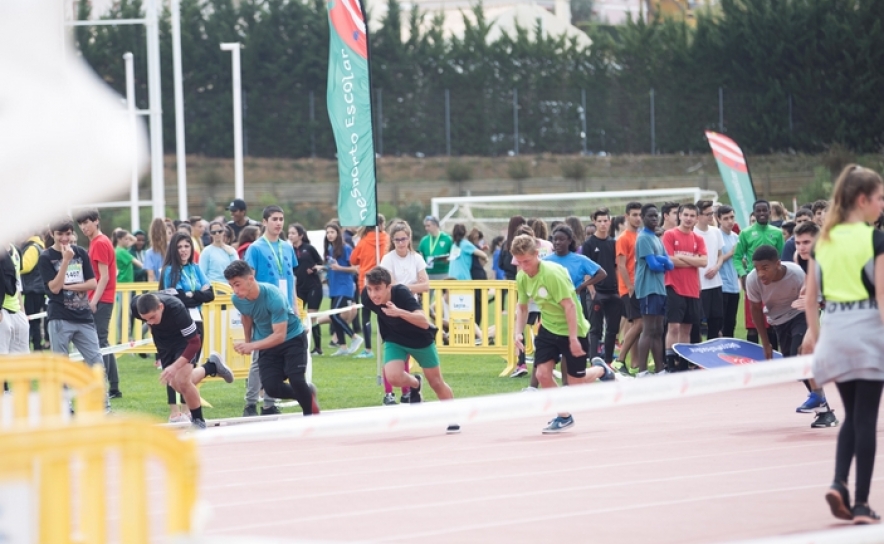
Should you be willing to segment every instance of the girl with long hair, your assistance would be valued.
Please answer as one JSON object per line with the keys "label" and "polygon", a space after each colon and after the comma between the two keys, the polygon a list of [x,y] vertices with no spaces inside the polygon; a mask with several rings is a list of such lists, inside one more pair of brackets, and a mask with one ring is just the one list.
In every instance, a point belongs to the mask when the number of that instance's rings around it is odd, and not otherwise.
{"label": "girl with long hair", "polygon": [[260,237],[261,231],[259,227],[250,225],[242,229],[237,240],[237,253],[240,259],[244,259],[248,247]]}
{"label": "girl with long hair", "polygon": [[237,259],[237,255],[236,250],[225,242],[225,229],[226,225],[221,221],[216,220],[209,223],[209,233],[211,237],[212,243],[204,248],[201,254],[199,262],[199,266],[205,276],[211,281],[227,283],[224,275],[224,271],[230,263]]}
{"label": "girl with long hair", "polygon": [[[189,311],[195,323],[200,337],[204,339],[201,309],[203,303],[214,301],[215,296],[214,291],[209,281],[194,261],[194,248],[192,238],[187,234],[178,231],[171,238],[161,272],[158,289],[162,291],[167,290],[173,292]],[[189,416],[182,413],[175,401],[175,391],[167,385],[167,396],[170,409],[170,422],[180,422],[189,421]],[[193,360],[199,360],[199,352]],[[181,405],[185,404],[181,398]]]}
{"label": "girl with long hair", "polygon": [[[813,376],[819,387],[834,381],[844,405],[845,414],[837,441],[834,480],[825,496],[834,517],[859,524],[876,523],[881,519],[869,506],[868,499],[875,460],[877,419],[884,378],[884,235],[872,226],[884,209],[884,189],[881,177],[874,171],[851,164],[840,175],[833,190],[833,200],[808,265],[804,299],[808,328],[802,344],[802,353],[813,352]],[[853,506],[848,489],[848,477],[853,460],[857,461]],[[825,303],[825,319],[821,327],[817,302],[820,293]]]}
{"label": "girl with long hair", "polygon": [[144,267],[147,271],[148,281],[152,283],[159,281],[160,273],[167,250],[169,237],[167,233],[165,220],[162,218],[154,218],[151,223],[149,229],[149,247],[145,253]]}
{"label": "girl with long hair", "polygon": [[[349,245],[345,244],[341,227],[336,222],[331,222],[326,225],[326,233],[324,247],[324,256],[328,267],[327,280],[331,302],[331,309],[337,309],[351,306],[355,292],[355,273],[350,262],[350,257],[353,250]],[[360,335],[355,333],[349,324],[353,319],[355,313],[347,312],[331,316],[332,337],[338,339],[339,347],[333,356],[349,355],[356,353],[363,343],[363,339]],[[346,336],[351,338],[350,347],[346,347]]]}
{"label": "girl with long hair", "polygon": [[[321,305],[323,297],[322,281],[319,274],[323,267],[323,260],[316,249],[311,245],[308,234],[302,225],[298,223],[292,223],[288,229],[288,240],[292,245],[295,251],[298,263],[295,270],[296,284],[296,294],[308,311],[317,312]],[[321,328],[317,322],[312,327],[312,339],[313,343],[312,354],[322,355],[321,342]]]}

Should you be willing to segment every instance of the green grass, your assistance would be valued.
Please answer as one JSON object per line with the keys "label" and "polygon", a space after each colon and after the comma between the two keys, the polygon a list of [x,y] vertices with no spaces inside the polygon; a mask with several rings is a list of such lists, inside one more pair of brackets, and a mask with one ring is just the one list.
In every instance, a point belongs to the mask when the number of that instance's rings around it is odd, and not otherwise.
{"label": "green grass", "polygon": [[[313,357],[313,381],[319,389],[319,401],[322,409],[341,409],[381,405],[384,387],[377,385],[376,360],[325,356]],[[500,356],[478,356],[441,354],[443,375],[453,390],[456,398],[505,393],[518,391],[527,386],[528,378],[509,379],[497,377],[506,364]],[[151,415],[165,419],[168,415],[165,387],[158,382],[160,371],[153,365],[153,359],[143,359],[135,355],[126,355],[118,358],[120,385],[124,398],[112,400],[113,409],[118,412],[137,412]],[[214,406],[203,410],[207,419],[214,419],[240,416],[244,405],[245,380],[237,380],[231,385],[219,380],[210,380],[201,385],[201,396]],[[738,311],[736,337],[745,338],[742,301]],[[424,395],[427,400],[435,400],[435,395],[429,387],[424,387]],[[300,413],[300,407],[282,409],[287,413]],[[327,326],[323,325],[323,344],[328,342]],[[332,352],[331,348],[323,347],[327,354]]]}

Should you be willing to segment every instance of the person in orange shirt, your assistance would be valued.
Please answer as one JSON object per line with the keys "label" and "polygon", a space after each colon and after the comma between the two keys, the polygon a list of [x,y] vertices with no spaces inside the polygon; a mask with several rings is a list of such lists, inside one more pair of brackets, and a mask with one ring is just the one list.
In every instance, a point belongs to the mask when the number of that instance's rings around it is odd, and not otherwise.
{"label": "person in orange shirt", "polygon": [[[390,244],[388,235],[385,231],[385,217],[381,214],[377,214],[377,228],[369,227],[364,227],[362,234],[350,256],[351,270],[357,274],[357,286],[358,292],[356,300],[361,300],[366,274],[378,265],[381,258],[388,252]],[[371,312],[364,308],[360,312],[361,322],[363,326],[363,336],[365,340],[365,349],[355,357],[359,358],[372,358]]]}
{"label": "person in orange shirt", "polygon": [[627,355],[635,343],[642,331],[642,319],[638,301],[634,293],[635,277],[635,247],[638,230],[642,227],[641,209],[643,204],[633,201],[626,204],[624,229],[616,243],[616,251],[617,267],[619,278],[619,293],[623,302],[624,316],[628,323],[623,338],[620,352],[614,366],[620,372],[628,374],[626,363]]}

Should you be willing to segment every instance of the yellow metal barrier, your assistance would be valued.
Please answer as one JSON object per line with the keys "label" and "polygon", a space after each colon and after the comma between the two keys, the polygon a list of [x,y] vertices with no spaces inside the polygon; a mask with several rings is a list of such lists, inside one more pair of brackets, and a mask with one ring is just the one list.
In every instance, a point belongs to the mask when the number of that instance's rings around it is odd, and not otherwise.
{"label": "yellow metal barrier", "polygon": [[[63,415],[70,409],[64,400],[65,385],[77,400],[77,410],[79,414],[99,413],[103,414],[105,409],[105,386],[104,371],[101,365],[90,367],[83,363],[72,361],[64,356],[47,354],[34,354],[30,355],[0,357],[0,382],[8,382],[11,396],[12,421],[16,423],[28,422],[30,414],[29,399],[35,383],[40,402],[40,417],[44,419]],[[0,415],[2,415],[4,403],[0,403]]]}
{"label": "yellow metal barrier", "polygon": [[[499,376],[508,377],[517,363],[512,331],[515,323],[516,282],[501,280],[431,280],[430,285],[430,295],[422,297],[423,309],[438,329],[436,342],[439,353],[462,354],[499,355],[505,359],[506,366]],[[481,307],[482,323],[476,323],[476,304]]]}
{"label": "yellow metal barrier", "polygon": [[[146,544],[150,539],[149,523],[147,461],[155,459],[161,461],[166,476],[162,502],[165,506],[167,536],[186,534],[191,531],[191,515],[196,501],[197,471],[196,445],[192,440],[182,440],[171,431],[157,426],[154,421],[142,418],[101,418],[93,416],[78,419],[71,424],[51,423],[34,429],[18,428],[0,433],[4,461],[0,465],[0,500],[9,504],[0,504],[0,540],[15,542],[39,542],[43,544],[81,543],[102,544],[108,541],[107,505],[112,501],[119,518],[119,541],[129,544]],[[119,459],[119,470],[109,479],[108,458]],[[108,493],[109,484],[116,493]]]}

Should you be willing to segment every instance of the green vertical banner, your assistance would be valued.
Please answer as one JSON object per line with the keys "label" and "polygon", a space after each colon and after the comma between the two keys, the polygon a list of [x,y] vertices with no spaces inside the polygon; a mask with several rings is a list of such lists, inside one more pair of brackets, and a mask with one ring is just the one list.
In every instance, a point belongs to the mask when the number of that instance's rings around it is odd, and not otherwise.
{"label": "green vertical banner", "polygon": [[707,130],[705,133],[715,158],[727,192],[735,212],[735,217],[741,228],[749,227],[749,216],[753,212],[752,207],[756,199],[755,191],[748,168],[748,164],[740,147],[731,139],[721,134]]}
{"label": "green vertical banner", "polygon": [[377,204],[375,158],[373,137],[367,20],[360,0],[328,0],[327,4],[330,32],[327,107],[336,142],[339,174],[338,218],[342,226],[376,226]]}

